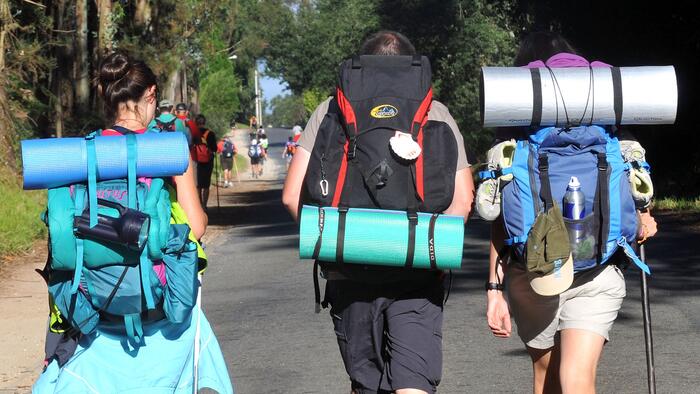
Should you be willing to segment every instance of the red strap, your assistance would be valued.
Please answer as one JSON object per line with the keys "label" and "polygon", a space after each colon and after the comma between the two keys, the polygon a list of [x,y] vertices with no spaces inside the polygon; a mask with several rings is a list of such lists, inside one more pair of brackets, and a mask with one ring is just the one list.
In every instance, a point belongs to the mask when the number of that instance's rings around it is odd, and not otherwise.
{"label": "red strap", "polygon": [[352,107],[350,103],[346,98],[342,90],[338,87],[336,91],[336,96],[338,104],[344,118],[345,122],[347,126],[353,125],[353,130],[356,135],[357,133],[356,118]]}
{"label": "red strap", "polygon": [[[418,109],[413,119],[412,128],[418,127],[417,136],[417,142],[423,151],[423,126],[427,123],[428,115],[432,102],[432,88],[430,88]],[[416,171],[416,190],[421,201],[424,201],[424,192],[423,159],[424,155],[422,153],[418,158],[415,165]]]}
{"label": "red strap", "polygon": [[349,146],[349,141],[346,140],[344,147],[340,170],[339,169],[338,179],[337,179],[332,202],[331,207],[337,207],[339,203],[346,176],[347,168],[347,154]]}
{"label": "red strap", "polygon": [[[346,98],[339,86],[336,91],[336,99],[346,124],[346,127],[351,128],[354,133],[357,134],[356,118],[352,107],[350,103]],[[349,140],[346,139],[344,147],[344,152],[334,192],[332,203],[332,207],[337,207],[339,204],[347,172],[347,159],[349,147]]]}

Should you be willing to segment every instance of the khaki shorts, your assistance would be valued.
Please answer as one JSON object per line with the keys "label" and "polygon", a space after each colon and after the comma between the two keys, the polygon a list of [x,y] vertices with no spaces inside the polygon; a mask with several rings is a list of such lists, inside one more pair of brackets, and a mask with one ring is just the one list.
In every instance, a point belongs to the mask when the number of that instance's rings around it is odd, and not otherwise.
{"label": "khaki shorts", "polygon": [[609,340],[608,334],[619,311],[626,293],[626,288],[623,274],[616,265],[605,265],[576,275],[572,287],[557,296],[540,296],[531,289],[524,267],[512,263],[508,269],[506,278],[508,297],[511,312],[515,320],[520,338],[529,347],[540,349],[548,349],[555,345],[554,338],[558,331],[571,328],[587,330],[596,333]]}

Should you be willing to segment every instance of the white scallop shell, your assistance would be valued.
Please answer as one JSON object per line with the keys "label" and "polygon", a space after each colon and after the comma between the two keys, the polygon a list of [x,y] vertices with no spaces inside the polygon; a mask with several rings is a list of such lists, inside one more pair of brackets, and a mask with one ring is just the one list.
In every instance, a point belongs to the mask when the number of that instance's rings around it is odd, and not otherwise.
{"label": "white scallop shell", "polygon": [[395,137],[390,138],[390,146],[393,152],[403,159],[408,160],[415,160],[421,153],[421,148],[418,143],[413,140],[411,134],[396,131]]}

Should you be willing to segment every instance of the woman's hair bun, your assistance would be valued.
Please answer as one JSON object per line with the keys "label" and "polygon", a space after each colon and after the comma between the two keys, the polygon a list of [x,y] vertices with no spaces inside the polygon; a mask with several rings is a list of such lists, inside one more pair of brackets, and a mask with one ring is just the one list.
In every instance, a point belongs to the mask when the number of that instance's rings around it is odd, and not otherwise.
{"label": "woman's hair bun", "polygon": [[128,55],[122,52],[115,52],[104,58],[99,71],[99,83],[103,88],[110,84],[123,78],[131,70],[132,63]]}
{"label": "woman's hair bun", "polygon": [[125,52],[120,51],[109,54],[105,57],[100,65],[97,80],[99,93],[102,97],[104,102],[105,112],[109,118],[116,116],[120,103],[126,103],[130,101],[137,102],[141,99],[147,90],[157,84],[157,78],[147,64],[142,61],[131,57]]}

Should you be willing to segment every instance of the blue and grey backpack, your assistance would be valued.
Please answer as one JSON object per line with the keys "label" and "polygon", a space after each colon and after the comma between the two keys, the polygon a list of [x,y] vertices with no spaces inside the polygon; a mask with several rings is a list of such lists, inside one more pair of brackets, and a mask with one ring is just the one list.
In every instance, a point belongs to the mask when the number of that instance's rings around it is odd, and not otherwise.
{"label": "blue and grey backpack", "polygon": [[[190,228],[185,224],[171,224],[171,195],[174,191],[163,178],[136,178],[136,139],[134,134],[126,134],[128,178],[97,182],[97,172],[94,136],[101,135],[100,131],[87,136],[88,182],[48,189],[48,206],[43,218],[49,229],[49,291],[62,316],[66,318],[76,333],[92,334],[99,324],[123,330],[134,348],[144,343],[142,322],[165,318],[175,323],[185,322],[195,304],[198,283],[197,276],[197,245],[188,239]],[[120,217],[127,208],[146,215],[150,224],[139,234],[145,241],[140,248],[107,241],[78,231],[80,221],[92,228],[98,228],[103,220]]]}
{"label": "blue and grey backpack", "polygon": [[574,271],[579,272],[606,263],[619,248],[643,271],[650,273],[648,266],[638,258],[630,245],[636,240],[638,220],[636,208],[630,190],[628,172],[632,164],[624,162],[617,137],[607,130],[598,126],[581,126],[569,128],[546,127],[518,141],[511,167],[502,170],[503,175],[512,174],[512,179],[501,188],[501,211],[507,236],[505,242],[517,260],[524,261],[528,235],[537,215],[553,205],[560,206],[571,176],[578,176],[585,199],[585,216],[579,220],[565,220],[567,227],[585,235],[584,247],[574,250]]}

